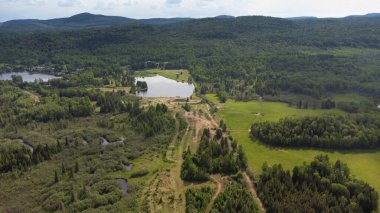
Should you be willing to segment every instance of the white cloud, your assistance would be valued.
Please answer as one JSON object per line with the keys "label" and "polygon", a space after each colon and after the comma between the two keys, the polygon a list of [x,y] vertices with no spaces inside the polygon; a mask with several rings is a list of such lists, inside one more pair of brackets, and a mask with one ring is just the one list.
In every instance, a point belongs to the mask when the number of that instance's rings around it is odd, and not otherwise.
{"label": "white cloud", "polygon": [[62,0],[58,2],[58,6],[61,7],[73,7],[82,6],[82,2],[79,0]]}
{"label": "white cloud", "polygon": [[117,5],[114,2],[110,1],[98,1],[94,8],[96,10],[110,10],[114,9]]}
{"label": "white cloud", "polygon": [[134,18],[173,17],[209,17],[224,14],[237,16],[248,15],[263,15],[281,17],[308,16],[329,17],[340,17],[355,14],[364,14],[374,12],[380,12],[380,0],[48,0],[0,0],[0,22],[11,19],[28,18],[36,18],[45,19],[59,17],[65,17],[84,12],[99,13],[107,15],[116,15]]}
{"label": "white cloud", "polygon": [[25,1],[27,5],[36,6],[40,6],[45,4],[45,0],[25,0]]}

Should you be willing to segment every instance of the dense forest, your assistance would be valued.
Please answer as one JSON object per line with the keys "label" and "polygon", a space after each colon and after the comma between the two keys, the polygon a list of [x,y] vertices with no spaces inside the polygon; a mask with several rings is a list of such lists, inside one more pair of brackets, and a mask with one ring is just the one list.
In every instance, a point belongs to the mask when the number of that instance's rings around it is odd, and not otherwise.
{"label": "dense forest", "polygon": [[[225,181],[226,187],[216,199],[211,208],[211,212],[259,212],[258,208],[251,194],[247,188],[247,184],[243,178],[241,171],[246,171],[248,166],[247,159],[241,145],[238,146],[236,141],[231,137],[227,131],[227,126],[222,119],[218,127],[215,131],[215,135],[208,129],[204,129],[199,146],[195,154],[191,154],[189,147],[183,154],[184,161],[181,168],[181,178],[188,182],[203,182],[207,180],[216,180],[210,175],[217,174],[223,174],[227,179]],[[210,201],[212,192],[210,188],[204,188],[195,190],[186,190],[186,212],[204,212]]]}
{"label": "dense forest", "polygon": [[229,96],[239,100],[248,100],[255,99],[259,96],[279,96],[286,92],[306,95],[316,98],[324,97],[328,92],[339,92],[356,91],[378,99],[380,92],[378,83],[380,79],[378,70],[379,62],[379,17],[355,17],[339,19],[310,19],[295,21],[277,18],[253,16],[227,19],[203,19],[158,26],[136,24],[106,28],[81,30],[61,33],[44,33],[0,38],[0,61],[3,71],[29,68],[39,65],[43,65],[53,72],[75,72],[83,69],[93,73],[96,78],[103,74],[99,73],[122,68],[133,70],[153,67],[189,69],[195,81],[199,84],[202,92],[213,92],[226,91]]}
{"label": "dense forest", "polygon": [[330,115],[324,115],[326,116],[314,117],[292,118],[286,118],[276,122],[265,122],[252,124],[251,129],[251,135],[263,142],[272,145],[306,147],[335,148],[338,149],[375,148],[380,146],[380,123],[377,116],[361,115],[344,116]]}
{"label": "dense forest", "polygon": [[365,212],[369,213],[378,211],[378,193],[370,186],[366,183],[351,176],[349,169],[346,164],[338,160],[334,163],[330,162],[328,156],[316,156],[314,160],[309,164],[294,167],[292,173],[283,169],[281,165],[275,165],[268,167],[265,163],[263,166],[263,171],[257,184],[257,188],[261,199],[266,206],[268,212]]}
{"label": "dense forest", "polygon": [[245,185],[242,179],[241,172],[235,176],[233,178],[226,187],[223,192],[219,195],[214,204],[212,208],[211,212],[220,213],[231,213],[235,212],[248,213],[253,213],[260,212],[258,208],[256,203],[253,201],[252,196]]}
{"label": "dense forest", "polygon": [[218,173],[227,174],[235,174],[241,169],[245,170],[247,167],[247,160],[241,146],[238,146],[236,141],[231,142],[229,138],[223,136],[223,129],[217,129],[215,137],[213,139],[209,129],[204,129],[202,137],[196,153],[192,154],[189,149],[183,154],[184,161],[181,168],[181,178],[187,181],[204,181],[209,179],[209,175]]}
{"label": "dense forest", "polygon": [[210,201],[212,196],[214,192],[214,190],[209,187],[204,187],[200,189],[187,189],[186,192],[186,213],[190,213],[205,212],[207,206]]}

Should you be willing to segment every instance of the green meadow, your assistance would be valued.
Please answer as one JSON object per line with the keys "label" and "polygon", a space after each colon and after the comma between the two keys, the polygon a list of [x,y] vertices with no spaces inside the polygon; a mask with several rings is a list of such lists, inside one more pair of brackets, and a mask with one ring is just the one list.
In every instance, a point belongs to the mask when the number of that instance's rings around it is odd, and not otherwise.
{"label": "green meadow", "polygon": [[141,76],[146,77],[154,76],[158,74],[164,77],[178,81],[182,81],[187,82],[189,79],[190,75],[188,71],[186,70],[170,70],[152,69],[148,69],[146,70],[138,71],[134,74],[137,76]]}
{"label": "green meadow", "polygon": [[345,113],[337,109],[331,110],[324,110],[302,109],[290,108],[286,103],[253,101],[249,102],[237,102],[230,100],[223,104],[219,103],[217,97],[213,94],[208,94],[206,97],[218,105],[220,108],[216,114],[218,119],[223,119],[227,124],[232,133],[233,137],[242,145],[247,155],[250,166],[256,174],[260,174],[263,163],[266,162],[270,165],[275,164],[282,164],[284,168],[291,169],[296,165],[311,161],[315,155],[324,154],[329,155],[331,161],[340,160],[348,164],[352,174],[358,178],[364,180],[374,187],[380,193],[380,149],[374,150],[339,151],[329,150],[325,150],[305,148],[282,148],[269,146],[262,143],[249,137],[249,130],[250,126],[253,122],[272,121],[276,121],[284,117],[297,117],[319,115],[327,113],[334,113],[343,114]]}

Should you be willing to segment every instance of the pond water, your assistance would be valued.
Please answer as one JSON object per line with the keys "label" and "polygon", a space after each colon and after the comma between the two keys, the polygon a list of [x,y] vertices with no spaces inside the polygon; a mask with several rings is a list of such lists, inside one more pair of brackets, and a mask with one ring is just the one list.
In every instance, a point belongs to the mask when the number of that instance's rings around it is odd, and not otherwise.
{"label": "pond water", "polygon": [[125,179],[119,179],[121,178],[117,179],[118,182],[121,190],[123,191],[123,195],[126,196],[128,192],[128,190],[127,183]]}
{"label": "pond water", "polygon": [[110,144],[108,140],[102,137],[101,140],[102,138],[102,145],[105,146]]}
{"label": "pond water", "polygon": [[150,77],[142,77],[136,78],[136,82],[139,81],[144,81],[147,83],[148,89],[147,91],[140,91],[136,92],[137,95],[143,97],[176,97],[187,98],[191,96],[193,92],[195,87],[192,83],[182,82],[178,82],[174,80],[163,77],[164,76],[156,75],[158,76]]}
{"label": "pond water", "polygon": [[33,82],[37,79],[42,79],[42,81],[47,82],[49,79],[60,78],[60,77],[47,74],[38,73],[20,72],[9,72],[11,73],[6,73],[0,74],[0,80],[10,80],[13,78],[10,76],[15,75],[17,75],[22,77],[24,82]]}

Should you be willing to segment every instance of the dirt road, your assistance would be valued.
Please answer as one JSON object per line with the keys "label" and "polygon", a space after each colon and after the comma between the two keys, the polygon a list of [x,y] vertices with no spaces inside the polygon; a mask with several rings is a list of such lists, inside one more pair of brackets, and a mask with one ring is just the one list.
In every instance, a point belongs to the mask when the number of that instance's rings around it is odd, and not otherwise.
{"label": "dirt road", "polygon": [[211,178],[216,184],[216,191],[213,196],[208,205],[205,212],[208,213],[209,213],[217,197],[218,197],[222,190],[222,185],[221,181],[213,177]]}
{"label": "dirt road", "polygon": [[261,212],[265,213],[266,211],[264,207],[264,206],[261,201],[258,197],[256,191],[254,187],[254,185],[250,178],[246,172],[244,172],[243,175],[246,181],[250,191],[255,200],[255,201],[258,205],[260,212]]}

